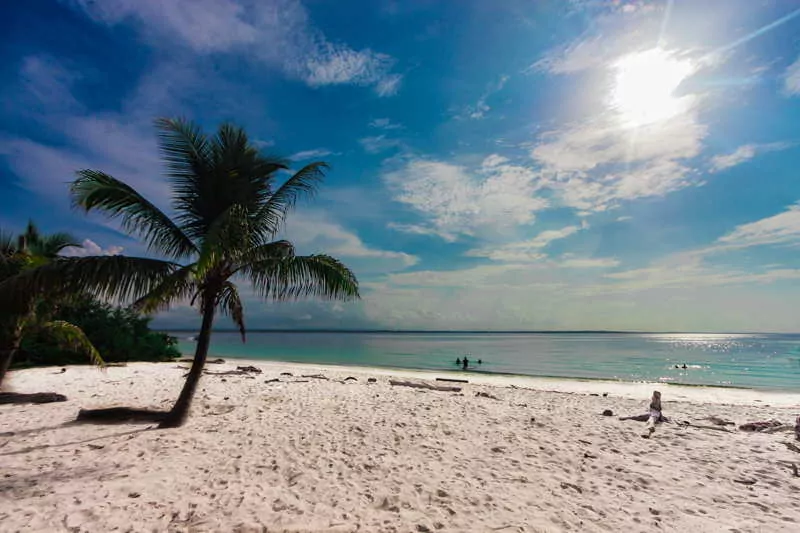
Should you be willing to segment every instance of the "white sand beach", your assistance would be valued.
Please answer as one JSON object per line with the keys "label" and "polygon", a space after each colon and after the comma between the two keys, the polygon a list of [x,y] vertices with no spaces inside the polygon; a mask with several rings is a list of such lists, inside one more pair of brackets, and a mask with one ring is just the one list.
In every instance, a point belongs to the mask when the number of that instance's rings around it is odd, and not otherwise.
{"label": "white sand beach", "polygon": [[[776,418],[789,425],[800,412],[800,394],[770,394],[751,391],[657,386],[663,392],[664,412],[673,422],[660,425],[652,439],[640,438],[645,424],[616,418],[645,412],[653,385],[470,376],[460,393],[419,390],[389,385],[387,375],[421,378],[431,374],[232,360],[222,365],[207,365],[211,372],[235,369],[236,364],[253,364],[264,370],[258,375],[204,375],[188,424],[177,430],[155,430],[148,424],[72,425],[79,408],[121,406],[168,408],[177,396],[184,372],[176,363],[139,363],[99,371],[90,367],[44,368],[13,372],[8,387],[17,392],[55,391],[67,395],[68,401],[46,405],[0,405],[0,531],[394,531],[800,531],[800,479],[792,475],[791,462],[800,464],[800,455],[782,444],[795,440],[791,431],[768,434],[681,426],[680,421],[712,426],[702,418],[715,415],[738,423]],[[322,372],[329,380],[298,377]],[[294,374],[271,383],[282,371]],[[511,384],[548,390],[511,388]],[[613,417],[600,415],[611,408]]]}

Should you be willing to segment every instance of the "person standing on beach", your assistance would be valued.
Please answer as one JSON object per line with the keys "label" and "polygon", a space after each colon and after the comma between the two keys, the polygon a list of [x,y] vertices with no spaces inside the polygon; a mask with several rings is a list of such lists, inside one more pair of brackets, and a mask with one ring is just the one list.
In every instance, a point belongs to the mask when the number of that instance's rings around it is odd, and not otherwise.
{"label": "person standing on beach", "polygon": [[465,356],[463,360],[463,368],[464,370],[468,369],[469,361],[467,357]]}

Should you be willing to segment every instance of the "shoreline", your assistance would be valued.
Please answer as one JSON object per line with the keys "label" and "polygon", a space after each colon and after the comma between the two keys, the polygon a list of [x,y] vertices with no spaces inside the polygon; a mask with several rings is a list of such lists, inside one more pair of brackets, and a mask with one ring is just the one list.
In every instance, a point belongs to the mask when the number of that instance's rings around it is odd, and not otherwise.
{"label": "shoreline", "polygon": [[[634,382],[597,379],[497,374],[458,371],[372,367],[356,365],[336,365],[230,357],[212,355],[208,358],[220,357],[228,363],[256,364],[277,371],[282,367],[290,366],[314,370],[358,374],[366,376],[377,376],[435,380],[437,376],[468,380],[470,384],[506,388],[526,388],[538,391],[573,394],[600,395],[606,393],[610,396],[635,400],[649,397],[654,389],[660,389],[665,398],[665,402],[678,401],[707,404],[732,405],[752,405],[757,404],[787,407],[800,407],[800,394],[777,390],[765,390],[734,387],[678,384],[659,382]],[[215,365],[206,365],[207,370]]]}

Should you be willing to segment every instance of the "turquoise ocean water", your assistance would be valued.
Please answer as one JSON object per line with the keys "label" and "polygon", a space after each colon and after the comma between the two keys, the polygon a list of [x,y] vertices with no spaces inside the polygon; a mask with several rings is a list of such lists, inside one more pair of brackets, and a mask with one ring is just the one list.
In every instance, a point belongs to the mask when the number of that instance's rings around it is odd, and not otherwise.
{"label": "turquoise ocean water", "polygon": [[[800,335],[762,334],[638,334],[550,333],[542,334],[512,333],[374,333],[262,332],[250,333],[244,345],[237,333],[215,332],[212,338],[211,354],[215,356],[305,363],[451,371],[459,370],[454,361],[467,355],[471,363],[470,372],[577,378],[664,382],[698,385],[727,386],[800,392]],[[181,352],[191,356],[195,347],[190,332],[172,332],[180,340]],[[687,364],[687,370],[674,366]]]}

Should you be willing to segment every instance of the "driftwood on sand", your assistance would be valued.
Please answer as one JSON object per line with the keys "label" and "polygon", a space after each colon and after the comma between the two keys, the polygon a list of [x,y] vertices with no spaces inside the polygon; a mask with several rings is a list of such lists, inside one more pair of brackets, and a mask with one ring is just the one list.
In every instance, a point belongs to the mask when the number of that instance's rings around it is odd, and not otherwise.
{"label": "driftwood on sand", "polygon": [[431,390],[445,392],[460,392],[462,387],[448,386],[441,386],[418,382],[389,380],[390,385],[397,386],[402,386],[426,390]]}
{"label": "driftwood on sand", "polygon": [[780,421],[776,420],[770,420],[768,421],[763,421],[751,422],[743,424],[739,426],[739,430],[750,432],[761,432],[772,429],[777,428],[783,425]]}
{"label": "driftwood on sand", "polygon": [[470,382],[466,379],[446,378],[441,378],[437,377],[435,381],[444,382],[467,383],[469,383]]}
{"label": "driftwood on sand", "polygon": [[67,397],[61,394],[50,392],[32,393],[28,394],[8,392],[0,393],[0,404],[38,404],[67,401]]}
{"label": "driftwood on sand", "polygon": [[239,375],[256,374],[260,374],[263,372],[260,368],[253,366],[237,366],[236,370],[220,371],[217,372],[213,371],[204,370],[204,374],[211,375]]}

